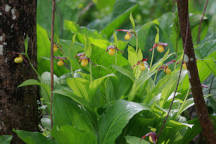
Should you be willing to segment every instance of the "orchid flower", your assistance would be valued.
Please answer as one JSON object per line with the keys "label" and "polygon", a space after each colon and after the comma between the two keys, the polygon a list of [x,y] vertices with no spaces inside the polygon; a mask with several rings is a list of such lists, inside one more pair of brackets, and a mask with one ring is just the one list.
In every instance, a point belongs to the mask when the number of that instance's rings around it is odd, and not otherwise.
{"label": "orchid flower", "polygon": [[144,138],[149,137],[149,141],[152,143],[156,144],[157,140],[157,136],[155,132],[150,132],[145,135],[141,137],[143,138],[141,139],[146,139]]}
{"label": "orchid flower", "polygon": [[157,51],[161,53],[164,52],[165,48],[163,48],[168,46],[168,44],[167,43],[163,43],[159,42],[160,43],[155,43],[151,49],[148,51],[151,51],[155,48],[157,48]]}
{"label": "orchid flower", "polygon": [[118,29],[115,31],[121,31],[126,32],[126,35],[124,37],[125,40],[131,40],[129,39],[133,36],[131,35],[136,33],[131,29],[127,30],[129,29]]}
{"label": "orchid flower", "polygon": [[90,60],[85,54],[86,53],[79,53],[75,56],[79,57],[79,62],[82,64],[80,65],[84,67],[87,66]]}

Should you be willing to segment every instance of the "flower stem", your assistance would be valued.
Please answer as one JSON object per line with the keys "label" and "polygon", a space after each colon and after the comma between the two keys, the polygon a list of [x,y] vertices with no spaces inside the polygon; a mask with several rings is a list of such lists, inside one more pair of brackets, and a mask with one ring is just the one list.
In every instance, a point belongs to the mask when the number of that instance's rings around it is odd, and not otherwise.
{"label": "flower stem", "polygon": [[90,82],[91,84],[93,80],[92,75],[92,65],[91,61],[89,65],[90,73]]}
{"label": "flower stem", "polygon": [[138,53],[138,36],[135,32],[136,42],[136,53]]}
{"label": "flower stem", "polygon": [[117,53],[115,53],[115,65],[117,65]]}
{"label": "flower stem", "polygon": [[30,58],[29,58],[28,54],[25,54],[25,56],[27,59],[30,65],[33,70],[37,75],[38,79],[41,80],[40,76],[38,72],[35,68],[31,62]]}
{"label": "flower stem", "polygon": [[154,49],[153,47],[152,54],[150,65],[150,69],[151,69],[153,61],[154,55]]}
{"label": "flower stem", "polygon": [[158,71],[157,71],[154,78],[154,83],[156,83],[156,82]]}

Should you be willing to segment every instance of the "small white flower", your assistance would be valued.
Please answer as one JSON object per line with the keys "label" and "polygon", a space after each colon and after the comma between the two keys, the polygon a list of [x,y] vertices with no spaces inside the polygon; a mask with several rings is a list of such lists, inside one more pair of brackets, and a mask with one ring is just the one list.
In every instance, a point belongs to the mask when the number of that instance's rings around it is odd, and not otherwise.
{"label": "small white flower", "polygon": [[16,18],[15,14],[12,18],[14,21]]}
{"label": "small white flower", "polygon": [[0,45],[0,55],[3,55],[3,45]]}
{"label": "small white flower", "polygon": [[184,58],[184,60],[187,64],[189,62],[189,58],[185,53]]}
{"label": "small white flower", "polygon": [[5,12],[9,12],[11,8],[11,5],[10,7],[7,3],[5,6]]}

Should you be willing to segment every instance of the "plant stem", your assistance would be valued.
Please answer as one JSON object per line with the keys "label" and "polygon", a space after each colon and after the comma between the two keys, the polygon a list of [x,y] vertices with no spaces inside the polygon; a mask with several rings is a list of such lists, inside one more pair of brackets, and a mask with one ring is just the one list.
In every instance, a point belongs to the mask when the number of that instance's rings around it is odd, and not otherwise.
{"label": "plant stem", "polygon": [[154,57],[154,51],[155,47],[154,49],[153,47],[152,54],[150,65],[150,69],[151,69]]}
{"label": "plant stem", "polygon": [[25,56],[27,59],[30,65],[33,70],[37,75],[38,79],[41,80],[40,76],[37,70],[36,70],[31,62],[30,58],[29,58],[28,54],[25,54]]}
{"label": "plant stem", "polygon": [[90,82],[91,84],[93,80],[92,75],[92,65],[91,61],[89,65],[90,73]]}
{"label": "plant stem", "polygon": [[178,107],[178,111],[175,117],[180,115],[182,111],[184,108],[185,107],[183,107],[189,95],[190,89],[189,90],[188,88],[187,93],[181,106]]}
{"label": "plant stem", "polygon": [[[157,136],[158,140],[162,132],[166,125],[167,121],[168,118],[172,108],[175,98],[178,88],[180,82],[181,74],[182,72],[184,59],[185,55],[184,54],[181,62],[180,70],[177,82],[175,92],[174,90],[174,95],[168,110],[167,115],[165,118],[159,131]],[[187,42],[189,30],[189,21],[187,21],[185,35],[186,37],[185,38]],[[187,43],[185,42],[183,42],[183,50],[185,54],[185,49],[187,45]]]}
{"label": "plant stem", "polygon": [[136,42],[136,53],[138,53],[138,47],[139,49],[138,44],[138,36],[135,32]]}
{"label": "plant stem", "polygon": [[115,54],[115,65],[117,65],[117,51]]}
{"label": "plant stem", "polygon": [[154,85],[156,82],[158,71],[157,71],[154,78]]}
{"label": "plant stem", "polygon": [[215,77],[213,77],[210,84],[208,94],[211,94],[212,87],[214,80]]}
{"label": "plant stem", "polygon": [[[183,59],[182,60],[179,74],[177,82],[175,92],[174,90],[174,95],[168,110],[167,115],[165,118],[159,131],[157,136],[158,140],[162,132],[166,125],[167,121],[168,118],[172,108],[175,98],[178,88],[180,81],[180,79],[182,71],[184,56],[183,54]],[[185,42],[184,45],[184,49],[186,45],[186,44]]]}
{"label": "plant stem", "polygon": [[56,6],[55,0],[52,0],[52,16],[51,31],[51,55],[50,60],[51,60],[50,64],[51,80],[51,89],[50,104],[50,114],[51,124],[51,128],[53,128],[53,111],[52,107],[53,101],[53,96],[54,82],[54,78],[53,74],[54,70],[53,61],[54,49],[53,51],[54,41],[54,30],[55,14],[55,4]]}
{"label": "plant stem", "polygon": [[203,10],[202,17],[201,17],[198,31],[197,39],[197,43],[201,42],[200,41],[201,28],[202,24],[206,11],[208,3],[208,0],[206,0],[205,5]]}

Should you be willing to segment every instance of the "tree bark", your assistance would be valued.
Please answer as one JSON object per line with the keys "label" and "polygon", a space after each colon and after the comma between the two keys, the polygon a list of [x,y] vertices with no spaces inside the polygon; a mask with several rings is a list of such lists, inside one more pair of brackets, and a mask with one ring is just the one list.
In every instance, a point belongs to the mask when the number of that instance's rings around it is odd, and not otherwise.
{"label": "tree bark", "polygon": [[207,107],[206,107],[204,99],[200,81],[197,67],[196,63],[196,59],[194,51],[191,33],[189,20],[188,7],[188,0],[177,0],[178,12],[179,21],[180,25],[182,40],[183,38],[183,44],[185,44],[184,52],[185,56],[185,60],[187,67],[189,75],[189,79],[191,87],[192,93],[192,95],[194,99],[196,109],[199,119],[203,132],[203,134],[207,140],[210,144],[215,144],[216,142],[216,137],[214,128],[212,123],[209,117]]}
{"label": "tree bark", "polygon": [[31,131],[38,131],[39,117],[38,107],[37,100],[39,100],[39,95],[37,86],[31,86],[19,88],[17,86],[27,79],[37,78],[36,74],[30,66],[28,62],[23,62],[18,64],[14,62],[14,58],[18,56],[19,53],[24,53],[25,49],[24,45],[24,41],[28,35],[29,39],[28,44],[28,54],[31,60],[31,63],[36,67],[37,58],[36,37],[36,12],[37,0],[0,0],[0,66],[1,64],[0,71],[0,135],[7,134],[13,134],[14,138],[13,137],[12,143],[16,144],[20,144],[24,143],[12,132],[12,129],[19,129]]}

